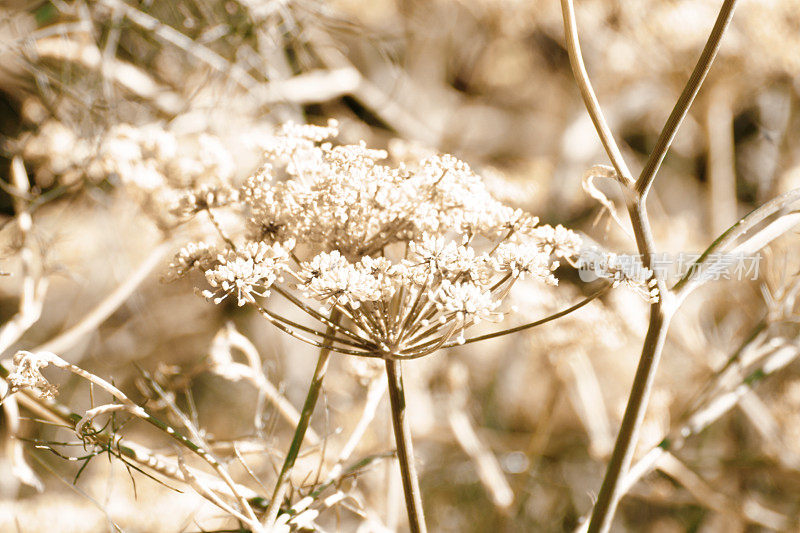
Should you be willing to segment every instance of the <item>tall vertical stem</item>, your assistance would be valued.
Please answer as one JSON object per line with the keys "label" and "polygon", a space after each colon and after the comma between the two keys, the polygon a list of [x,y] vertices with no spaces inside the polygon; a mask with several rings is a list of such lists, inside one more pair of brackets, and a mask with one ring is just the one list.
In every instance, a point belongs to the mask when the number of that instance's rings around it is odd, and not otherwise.
{"label": "tall vertical stem", "polygon": [[[638,179],[633,183],[596,99],[582,59],[573,4],[573,0],[561,0],[567,50],[575,79],[598,134],[623,184],[634,234],[645,267],[652,268],[651,262],[656,249],[646,210],[646,199],[654,179],[678,130],[707,75],[720,46],[721,39],[731,19],[737,0],[723,0],[718,16],[694,69],[660,134],[656,144]],[[655,276],[660,299],[651,305],[648,330],[621,427],[588,528],[589,533],[604,533],[609,530],[617,504],[622,494],[620,482],[629,467],[654,380],[670,320],[677,304],[674,291],[667,288],[665,276],[656,271]]]}
{"label": "tall vertical stem", "polygon": [[638,434],[643,421],[668,329],[670,317],[659,304],[653,304],[648,328],[641,355],[617,439],[588,527],[588,533],[597,533],[609,531],[617,506],[622,495],[623,487],[620,479],[629,469],[638,439]]}
{"label": "tall vertical stem", "polygon": [[413,455],[413,447],[410,429],[406,415],[406,404],[402,376],[401,361],[386,359],[386,369],[392,419],[397,450],[397,457],[399,461],[410,529],[414,533],[423,533],[427,531],[423,513],[420,488]]}
{"label": "tall vertical stem", "polygon": [[[280,503],[285,494],[289,477],[294,466],[308,428],[311,416],[315,408],[327,370],[331,351],[331,340],[326,339],[320,352],[314,372],[289,450],[287,454],[276,482],[274,491],[264,521],[265,525],[270,525],[274,523],[280,507]],[[341,317],[341,312],[335,307],[331,312],[330,319],[331,325],[327,329],[327,334],[333,336],[335,332],[335,328]]]}

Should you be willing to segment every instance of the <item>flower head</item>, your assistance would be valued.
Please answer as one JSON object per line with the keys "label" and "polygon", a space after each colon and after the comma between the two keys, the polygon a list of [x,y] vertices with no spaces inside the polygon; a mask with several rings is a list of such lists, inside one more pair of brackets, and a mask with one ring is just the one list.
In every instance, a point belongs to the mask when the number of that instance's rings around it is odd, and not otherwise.
{"label": "flower head", "polygon": [[[417,163],[386,164],[387,153],[363,145],[333,145],[337,125],[301,126],[289,124],[261,144],[269,161],[244,183],[237,197],[230,197],[230,207],[240,207],[246,227],[239,244],[224,236],[228,249],[210,262],[202,250],[188,250],[176,258],[175,267],[180,273],[192,264],[202,269],[211,288],[203,294],[218,302],[233,294],[240,305],[268,296],[272,287],[321,324],[317,329],[300,324],[258,305],[258,309],[271,323],[307,342],[321,346],[324,339],[334,350],[358,355],[401,358],[419,357],[447,345],[450,339],[465,343],[464,330],[485,319],[501,319],[503,300],[515,282],[525,277],[551,284],[558,282],[553,274],[559,259],[573,260],[581,240],[567,228],[539,225],[537,218],[494,199],[478,176],[466,163],[448,155],[428,156]],[[200,204],[195,200],[185,203],[189,213]],[[328,317],[328,311],[342,317],[335,323]],[[206,204],[218,198],[205,196]]]}
{"label": "flower head", "polygon": [[56,391],[56,387],[48,382],[41,372],[42,369],[50,365],[63,366],[63,360],[51,352],[40,352],[18,351],[13,358],[13,369],[6,379],[12,392],[20,390],[29,390],[38,391],[41,396],[47,398],[54,398]]}
{"label": "flower head", "polygon": [[498,245],[494,258],[495,268],[501,271],[510,273],[513,277],[523,279],[531,277],[553,285],[559,283],[553,275],[552,270],[558,266],[558,262],[550,260],[549,254],[542,253],[540,246],[536,243],[527,243],[505,242]]}
{"label": "flower head", "polygon": [[241,250],[218,255],[216,266],[205,270],[206,280],[216,291],[204,291],[204,296],[212,298],[217,304],[231,294],[236,295],[238,305],[242,306],[255,295],[264,296],[269,294],[268,288],[280,278],[282,272],[288,264],[289,252],[294,245],[292,240],[285,243],[268,245],[262,242],[250,242]]}

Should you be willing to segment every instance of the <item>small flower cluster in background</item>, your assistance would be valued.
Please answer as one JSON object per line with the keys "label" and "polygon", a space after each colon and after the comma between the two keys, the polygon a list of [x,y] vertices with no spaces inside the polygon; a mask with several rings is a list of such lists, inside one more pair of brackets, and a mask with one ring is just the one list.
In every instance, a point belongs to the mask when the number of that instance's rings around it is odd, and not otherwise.
{"label": "small flower cluster in background", "polygon": [[81,138],[60,122],[52,120],[43,125],[35,136],[25,139],[24,154],[27,160],[36,162],[47,160],[46,168],[57,174],[62,184],[70,184],[83,178],[95,182],[116,176],[122,183],[150,191],[169,185],[175,187],[194,185],[204,177],[213,175],[216,179],[229,180],[235,169],[233,158],[218,137],[208,134],[195,135],[190,142],[198,148],[192,151],[181,145],[189,140],[170,131],[157,123],[136,126],[128,124],[118,124],[96,137]]}
{"label": "small flower cluster in background", "polygon": [[[226,183],[232,179],[236,169],[234,158],[218,136],[207,134],[178,134],[155,122],[142,125],[118,124],[97,136],[82,137],[55,119],[44,123],[37,133],[22,140],[24,158],[45,170],[36,174],[37,185],[47,187],[56,179],[59,185],[73,186],[79,183],[100,183],[106,180],[123,185],[129,193],[141,203],[152,217],[171,225],[175,222],[166,215],[184,219],[193,213],[190,206],[207,204],[213,206],[225,204],[228,199],[218,196],[224,194],[219,187],[211,184]],[[184,198],[187,189],[193,191],[191,200]]]}

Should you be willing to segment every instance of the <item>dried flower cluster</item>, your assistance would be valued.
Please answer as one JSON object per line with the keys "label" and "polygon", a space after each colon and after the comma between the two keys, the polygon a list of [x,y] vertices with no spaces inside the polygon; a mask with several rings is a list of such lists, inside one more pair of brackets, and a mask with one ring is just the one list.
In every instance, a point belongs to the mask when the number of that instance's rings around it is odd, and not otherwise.
{"label": "dried flower cluster", "polygon": [[[242,235],[234,239],[222,234],[224,245],[191,244],[177,254],[172,266],[174,274],[183,275],[193,266],[203,271],[210,288],[203,294],[218,303],[230,296],[240,305],[254,304],[268,320],[285,331],[317,346],[327,341],[338,352],[375,357],[413,358],[465,341],[464,329],[483,320],[499,320],[503,318],[502,301],[515,282],[526,277],[550,284],[558,283],[553,273],[561,258],[571,262],[580,248],[580,238],[565,228],[538,224],[537,218],[496,201],[468,165],[451,156],[433,156],[413,165],[388,166],[381,163],[387,153],[360,145],[335,146],[329,140],[338,133],[334,122],[325,127],[289,125],[260,143],[270,162],[249,179],[239,191],[218,192],[245,217]],[[328,328],[324,332],[289,320],[264,308],[259,301],[274,290]],[[205,201],[198,205],[184,204],[184,213],[206,211],[210,216],[216,207]]]}
{"label": "dried flower cluster", "polygon": [[[52,120],[45,123],[35,135],[24,139],[23,152],[25,159],[41,166],[43,170],[37,173],[37,179],[45,186],[49,185],[48,171],[57,176],[60,184],[69,185],[84,180],[95,183],[108,179],[117,180],[143,201],[156,207],[151,211],[161,217],[166,210],[180,218],[194,213],[195,206],[218,206],[227,202],[226,189],[219,187],[218,183],[227,183],[234,174],[235,166],[233,157],[218,137],[204,133],[197,135],[178,135],[153,122],[140,126],[117,124],[101,135],[83,138],[58,121]],[[191,193],[184,192],[188,187]]]}
{"label": "dried flower cluster", "polygon": [[49,383],[46,378],[42,375],[41,370],[49,365],[63,366],[63,360],[51,352],[42,352],[34,353],[27,351],[20,351],[15,354],[13,361],[13,370],[6,379],[10,387],[10,391],[15,392],[19,390],[29,390],[37,392],[43,398],[54,398],[56,393],[56,387]]}

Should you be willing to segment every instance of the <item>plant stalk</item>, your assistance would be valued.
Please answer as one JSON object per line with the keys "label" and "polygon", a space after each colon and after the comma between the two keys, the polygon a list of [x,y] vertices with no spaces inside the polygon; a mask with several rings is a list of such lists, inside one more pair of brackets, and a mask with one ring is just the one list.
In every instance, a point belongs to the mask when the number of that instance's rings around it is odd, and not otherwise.
{"label": "plant stalk", "polygon": [[406,415],[406,404],[402,378],[401,361],[387,359],[385,360],[392,419],[397,451],[397,457],[399,462],[410,529],[412,533],[423,533],[427,531],[423,512],[420,488],[413,455],[413,447],[410,429]]}
{"label": "plant stalk", "polygon": [[632,186],[635,181],[625,161],[603,114],[594,90],[590,82],[582,56],[579,40],[575,14],[572,0],[561,0],[562,14],[564,24],[566,45],[574,77],[578,85],[581,95],[599,138],[617,174],[626,186]]}
{"label": "plant stalk", "polygon": [[643,420],[666,337],[671,316],[665,312],[664,307],[658,303],[654,303],[651,312],[648,328],[639,362],[617,439],[588,527],[588,533],[608,532],[623,491],[621,479],[630,467],[638,438],[639,431]]}
{"label": "plant stalk", "polygon": [[[628,187],[624,190],[638,250],[642,257],[644,266],[650,268],[655,248],[653,236],[645,206],[648,192],[679,127],[686,115],[708,73],[719,48],[722,36],[731,19],[736,0],[724,0],[716,21],[698,61],[638,179],[633,184],[623,159],[603,116],[586,71],[581,54],[574,9],[572,0],[561,0],[567,48],[575,79],[599,137],[621,180]],[[674,292],[668,289],[664,277],[655,271],[655,278],[659,292],[659,300],[651,305],[648,329],[621,427],[588,528],[588,533],[604,533],[609,530],[616,507],[622,494],[621,479],[629,468],[657,369],[671,317],[679,303]]]}
{"label": "plant stalk", "polygon": [[725,0],[702,52],[680,96],[667,120],[647,161],[635,185],[637,191],[642,197],[646,196],[679,128],[687,114],[708,73],[720,47],[722,37],[732,18],[737,0]]}
{"label": "plant stalk", "polygon": [[[327,371],[331,352],[332,341],[326,338],[321,349],[314,372],[289,450],[280,471],[270,503],[263,523],[268,526],[274,523],[280,508],[280,503],[286,491],[287,483],[298,456],[322,387],[323,381]],[[341,317],[340,311],[334,307],[330,316],[330,324],[327,329],[327,334],[333,335]]]}

